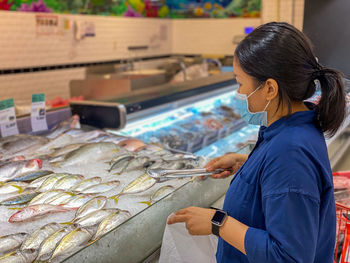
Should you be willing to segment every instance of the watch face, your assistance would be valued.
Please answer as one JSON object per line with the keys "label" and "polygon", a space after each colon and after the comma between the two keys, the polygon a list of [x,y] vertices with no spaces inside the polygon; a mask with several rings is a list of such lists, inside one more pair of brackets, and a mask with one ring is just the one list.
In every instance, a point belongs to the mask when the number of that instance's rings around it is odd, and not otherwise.
{"label": "watch face", "polygon": [[226,214],[226,213],[222,211],[218,210],[214,215],[212,219],[212,223],[216,224],[217,225],[222,225],[224,218],[225,220]]}

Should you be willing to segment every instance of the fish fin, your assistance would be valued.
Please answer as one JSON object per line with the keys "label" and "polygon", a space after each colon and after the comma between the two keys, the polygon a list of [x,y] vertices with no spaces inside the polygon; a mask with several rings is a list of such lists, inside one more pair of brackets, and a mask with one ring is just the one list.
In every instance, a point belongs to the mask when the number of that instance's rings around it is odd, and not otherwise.
{"label": "fish fin", "polygon": [[100,239],[98,238],[97,238],[93,240],[88,243],[87,246],[91,245]]}
{"label": "fish fin", "polygon": [[115,173],[112,175],[116,175],[120,176],[122,174],[120,173]]}
{"label": "fish fin", "polygon": [[191,182],[195,181],[196,177],[195,176],[193,177],[188,181]]}
{"label": "fish fin", "polygon": [[6,185],[5,184],[5,182],[1,181],[0,182],[0,186]]}
{"label": "fish fin", "polygon": [[55,167],[60,168],[61,166],[61,162],[57,161],[58,162],[50,162],[50,166],[51,165]]}
{"label": "fish fin", "polygon": [[150,205],[151,207],[151,202],[149,201],[142,201],[138,203],[145,204],[149,207]]}
{"label": "fish fin", "polygon": [[19,186],[15,185],[11,185],[14,187],[18,189],[18,194],[22,193],[23,192],[23,188]]}
{"label": "fish fin", "polygon": [[10,210],[20,210],[24,207],[10,207],[12,208],[7,208]]}
{"label": "fish fin", "polygon": [[67,222],[59,223],[62,225],[70,225],[74,224],[73,221],[71,221]]}
{"label": "fish fin", "polygon": [[117,195],[109,197],[111,199],[113,199],[116,203],[117,205],[119,200],[120,194],[117,194]]}

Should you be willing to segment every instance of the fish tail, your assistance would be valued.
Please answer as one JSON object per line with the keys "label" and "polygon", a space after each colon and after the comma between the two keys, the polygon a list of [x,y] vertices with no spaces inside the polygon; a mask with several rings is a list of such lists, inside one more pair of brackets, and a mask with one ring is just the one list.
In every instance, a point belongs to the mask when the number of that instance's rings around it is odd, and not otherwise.
{"label": "fish tail", "polygon": [[149,207],[150,205],[151,207],[151,202],[149,201],[142,201],[138,203],[145,204]]}

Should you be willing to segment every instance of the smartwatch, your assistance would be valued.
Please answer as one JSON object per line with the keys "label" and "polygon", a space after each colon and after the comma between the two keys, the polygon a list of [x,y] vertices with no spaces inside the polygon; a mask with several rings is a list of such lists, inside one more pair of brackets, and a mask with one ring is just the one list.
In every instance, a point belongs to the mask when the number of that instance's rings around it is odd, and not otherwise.
{"label": "smartwatch", "polygon": [[216,210],[216,211],[212,219],[211,218],[212,228],[212,233],[217,236],[219,236],[219,229],[224,223],[227,217],[227,212],[222,210]]}

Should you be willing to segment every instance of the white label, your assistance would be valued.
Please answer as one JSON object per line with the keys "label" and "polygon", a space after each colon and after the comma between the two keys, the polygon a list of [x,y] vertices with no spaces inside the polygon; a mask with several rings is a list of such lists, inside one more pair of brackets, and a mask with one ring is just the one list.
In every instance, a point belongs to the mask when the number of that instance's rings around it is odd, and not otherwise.
{"label": "white label", "polygon": [[45,102],[45,95],[43,94],[34,94],[33,93],[32,98],[31,120],[32,129],[34,132],[38,131],[47,130],[48,128],[46,119]]}
{"label": "white label", "polygon": [[1,133],[2,137],[4,137],[18,134],[19,132],[17,126],[16,118],[13,99],[10,99],[6,100],[0,101],[0,125]]}

